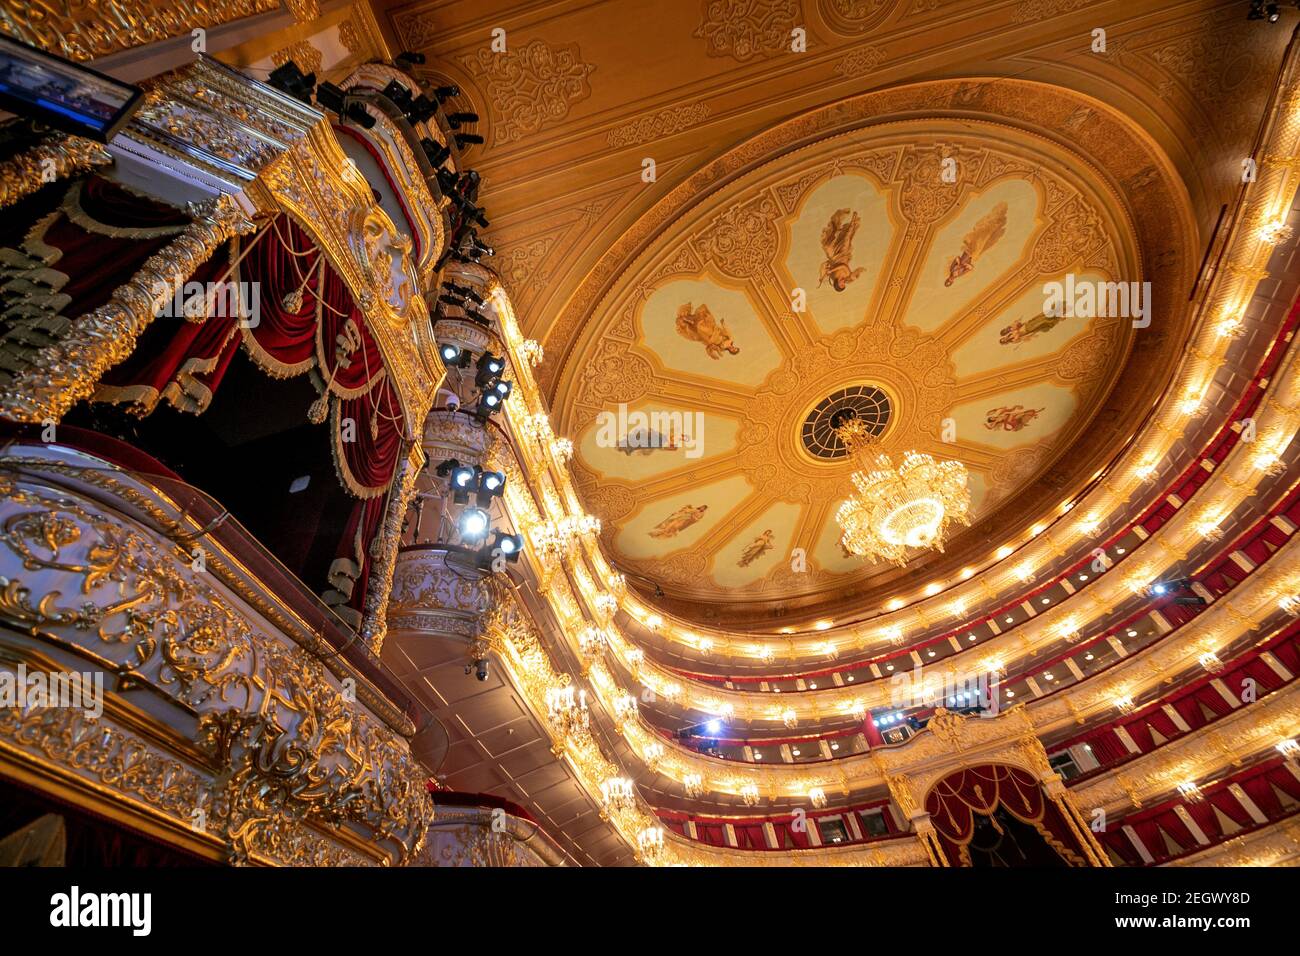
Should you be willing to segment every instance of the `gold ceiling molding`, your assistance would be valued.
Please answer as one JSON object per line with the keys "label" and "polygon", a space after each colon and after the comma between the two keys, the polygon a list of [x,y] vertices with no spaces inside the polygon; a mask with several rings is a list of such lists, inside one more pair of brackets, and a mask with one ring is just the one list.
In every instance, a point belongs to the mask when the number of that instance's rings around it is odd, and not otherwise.
{"label": "gold ceiling molding", "polygon": [[381,29],[376,21],[371,3],[363,1],[354,5],[349,14],[339,25],[339,40],[349,53],[362,60],[390,60],[388,48]]}
{"label": "gold ceiling molding", "polygon": [[322,54],[319,49],[306,40],[298,40],[272,54],[272,61],[278,67],[292,61],[305,73],[315,73],[321,69]]}
{"label": "gold ceiling molding", "polygon": [[[1016,79],[930,81],[866,94],[806,113],[757,135],[698,170],[656,204],[610,246],[579,285],[542,340],[548,354],[562,358],[543,367],[538,383],[552,399],[572,360],[576,340],[617,281],[664,227],[747,171],[806,143],[924,113],[951,115],[952,111],[999,125],[1011,125],[1048,138],[1082,156],[1112,181],[1126,187],[1122,200],[1131,211],[1141,247],[1166,249],[1170,236],[1195,233],[1184,190],[1148,136],[1127,119],[1098,102],[1062,88]],[[1184,288],[1194,266],[1186,248],[1167,274],[1169,284]],[[1155,179],[1141,189],[1130,189],[1125,181],[1148,168]],[[1091,122],[1071,128],[1068,122],[1078,109],[1087,106]]]}
{"label": "gold ceiling molding", "polygon": [[195,28],[210,28],[247,17],[274,11],[280,8],[279,0],[107,0],[93,3],[7,3],[0,7],[0,31],[29,44],[76,61],[85,61],[175,37],[186,36]]}
{"label": "gold ceiling molding", "polygon": [[[704,101],[665,108],[655,113],[643,116],[609,130],[606,136],[607,144],[612,148],[617,149],[652,141],[675,134],[707,121],[711,113],[709,105]],[[511,288],[521,288],[512,282]]]}
{"label": "gold ceiling molding", "polygon": [[[734,178],[663,229],[603,303],[568,361],[568,375],[554,400],[560,430],[580,444],[574,470],[583,498],[603,522],[604,540],[621,565],[673,586],[678,603],[663,606],[681,615],[686,601],[713,602],[721,590],[732,600],[844,599],[846,586],[889,573],[888,568],[835,565],[813,554],[831,520],[825,506],[842,497],[848,484],[845,469],[807,458],[797,438],[808,410],[838,388],[869,382],[892,397],[891,450],[919,449],[941,457],[956,457],[980,474],[993,501],[1014,501],[1022,521],[1029,505],[1018,490],[1046,470],[1087,428],[1090,416],[1124,371],[1123,355],[1134,336],[1128,321],[1097,319],[1081,339],[1027,360],[1007,352],[994,370],[953,365],[953,353],[983,327],[1018,318],[1008,304],[1066,268],[1103,270],[1113,279],[1141,274],[1126,212],[1093,170],[1068,171],[1069,154],[1039,138],[997,125],[973,133],[970,125],[914,119],[809,144]],[[862,279],[871,294],[869,304],[853,303],[854,327],[825,326],[821,302],[808,304],[820,325],[779,305],[791,283],[809,285],[787,274],[802,211],[815,193],[859,172],[888,198],[890,219],[862,227],[886,236],[880,279]],[[688,489],[741,472],[755,509],[734,520],[737,533],[770,502],[801,504],[790,542],[808,551],[807,570],[788,572],[784,561],[744,584],[714,585],[709,566],[733,540],[709,513],[710,531],[684,551],[671,541],[633,552],[621,547],[624,518],[643,519],[659,501],[676,500]],[[907,326],[923,265],[953,250],[937,247],[934,236],[958,206],[1020,181],[1040,197],[1033,236],[1016,261],[972,302],[953,307],[950,321],[922,332]],[[720,292],[740,288],[759,323],[749,338],[769,336],[785,360],[757,387],[725,378],[736,361],[722,354],[715,370],[674,366],[651,345],[647,300],[678,279],[706,282]],[[737,421],[734,444],[699,461],[646,457],[642,475],[626,471],[643,459],[593,459],[581,438],[614,404],[640,401],[654,408],[704,408],[718,419]],[[997,395],[1038,384],[1077,410],[1058,418],[1043,440],[1011,449],[989,444],[968,427],[956,446],[941,443],[943,415],[987,396],[993,409]],[[1126,387],[1142,389],[1168,365],[1163,362],[1126,373]],[[958,187],[942,185],[941,164],[948,155],[958,157],[964,175]],[[1160,351],[1171,358],[1178,343],[1173,321],[1167,321]],[[1166,288],[1159,306],[1175,309],[1177,296]],[[1079,481],[1096,467],[1087,460],[1078,463]],[[1130,419],[1141,413],[1135,403],[1124,400]],[[617,461],[617,472],[603,471],[605,461]]]}
{"label": "gold ceiling molding", "polygon": [[[707,55],[711,57],[728,57],[742,63],[791,52],[795,27],[805,27],[800,0],[701,0],[701,21],[691,36],[705,41]],[[807,37],[808,46],[812,46],[812,37]]]}
{"label": "gold ceiling molding", "polygon": [[505,52],[496,52],[486,46],[486,33],[484,46],[475,52],[460,58],[461,66],[483,91],[486,100],[491,106],[490,123],[493,144],[509,144],[565,119],[572,107],[590,95],[589,77],[597,68],[583,60],[577,44],[553,45],[537,38],[527,41],[518,47],[508,46]]}
{"label": "gold ceiling molding", "polygon": [[[880,25],[901,5],[887,0],[817,0],[817,7],[820,14],[837,34],[856,38]],[[913,0],[912,5],[913,11],[927,0]]]}

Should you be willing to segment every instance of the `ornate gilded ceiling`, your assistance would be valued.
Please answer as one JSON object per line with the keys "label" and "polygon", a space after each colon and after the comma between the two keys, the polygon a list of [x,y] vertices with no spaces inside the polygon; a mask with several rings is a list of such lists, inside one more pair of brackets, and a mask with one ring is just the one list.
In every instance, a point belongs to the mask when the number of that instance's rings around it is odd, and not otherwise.
{"label": "ornate gilded ceiling", "polygon": [[[779,156],[688,209],[659,233],[598,309],[556,397],[563,432],[574,436],[580,493],[603,522],[615,561],[696,600],[781,599],[853,583],[882,569],[843,552],[833,514],[850,487],[849,464],[816,422],[818,408],[854,405],[877,422],[885,452],[919,450],[968,465],[976,521],[1008,503],[1084,429],[1126,361],[1133,323],[1115,318],[1043,319],[1043,286],[1068,274],[1105,282],[1139,275],[1132,228],[1102,184],[1070,170],[1069,158],[1042,141],[990,125],[914,119],[829,138]],[[945,158],[962,167],[951,184],[941,177]]]}
{"label": "ornate gilded ceiling", "polygon": [[[817,404],[843,390],[888,416],[881,426],[887,449],[917,448],[965,462],[973,475],[974,525],[926,567],[949,574],[1015,524],[1032,524],[1085,485],[1123,443],[1163,385],[1180,342],[1187,291],[1222,204],[1231,197],[1284,37],[1251,30],[1239,10],[1220,3],[947,2],[845,4],[830,0],[472,3],[391,3],[383,15],[399,46],[427,52],[430,74],[459,84],[487,142],[469,155],[492,189],[490,242],[524,329],[547,347],[540,374],[558,429],[577,443],[575,470],[586,505],[603,519],[610,556],[665,588],[664,608],[693,617],[738,623],[882,596],[900,572],[847,559],[838,548],[831,515],[848,478],[842,462],[817,460],[801,434]],[[1110,319],[1042,321],[1042,283],[1065,275],[1153,281],[1154,323],[1142,331]],[[686,412],[670,449],[628,448],[655,429],[635,412]],[[791,53],[786,40],[795,27],[807,32],[807,52]],[[944,282],[965,247],[975,267]],[[941,159],[957,159],[958,182],[941,182]],[[704,414],[703,446],[684,426]],[[1107,29],[1106,51],[1091,49],[1094,27]],[[616,416],[599,443],[598,412]],[[791,568],[793,548],[806,551],[806,570]],[[795,287],[807,291],[806,310],[791,307]],[[505,52],[490,49],[496,29],[506,32]]]}

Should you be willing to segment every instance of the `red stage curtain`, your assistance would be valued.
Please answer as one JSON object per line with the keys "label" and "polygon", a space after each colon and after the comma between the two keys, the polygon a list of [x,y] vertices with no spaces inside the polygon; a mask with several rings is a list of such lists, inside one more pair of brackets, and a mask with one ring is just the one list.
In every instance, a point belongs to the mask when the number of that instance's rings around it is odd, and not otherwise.
{"label": "red stage curtain", "polygon": [[[280,216],[264,232],[220,250],[187,280],[209,286],[229,281],[248,295],[248,314],[243,322],[232,295],[221,294],[198,316],[159,317],[142,337],[131,357],[104,375],[95,400],[129,403],[146,415],[162,400],[192,414],[205,411],[240,347],[255,364],[274,377],[285,378],[311,372],[322,399],[303,414],[315,422],[329,418],[330,446],[340,482],[356,502],[328,576],[334,589],[325,596],[330,603],[358,611],[363,607],[371,559],[369,546],[380,526],[401,449],[404,426],[402,410],[364,316],[342,278],[328,263],[303,229],[286,216]],[[172,302],[174,306],[187,302],[192,289]],[[112,272],[120,277],[123,268],[115,263]]]}
{"label": "red stage curtain", "polygon": [[[272,376],[284,378],[314,371],[332,413],[332,448],[341,481],[352,495],[366,499],[384,494],[395,471],[403,429],[401,407],[389,382],[380,352],[345,282],[328,264],[303,229],[287,217],[277,217],[264,233],[216,253],[188,281],[212,284],[226,280],[247,285],[251,313],[244,323],[223,294],[210,314],[194,319],[156,319],[154,333],[143,339],[130,359],[107,373],[95,397],[97,401],[130,402],[145,415],[164,399],[184,411],[204,412],[236,350],[242,346],[251,359]],[[324,419],[324,408],[312,411]]]}
{"label": "red stage curtain", "polygon": [[1206,795],[1205,804],[1215,807],[1240,826],[1249,827],[1256,825],[1254,819],[1246,809],[1226,786]]}
{"label": "red stage curtain", "polygon": [[7,280],[26,279],[38,289],[67,295],[70,300],[57,314],[73,320],[107,303],[113,293],[153,255],[179,235],[190,220],[179,210],[132,193],[96,175],[59,187],[48,187],[5,210],[0,235]]}
{"label": "red stage curtain", "polygon": [[960,771],[941,780],[928,794],[925,805],[949,861],[954,865],[969,865],[968,846],[974,832],[974,814],[992,815],[1000,806],[1017,819],[1034,827],[1065,862],[1077,866],[1086,865],[1086,855],[1068,823],[1061,815],[1054,802],[1047,800],[1038,781],[1026,771],[1003,765],[986,765]]}

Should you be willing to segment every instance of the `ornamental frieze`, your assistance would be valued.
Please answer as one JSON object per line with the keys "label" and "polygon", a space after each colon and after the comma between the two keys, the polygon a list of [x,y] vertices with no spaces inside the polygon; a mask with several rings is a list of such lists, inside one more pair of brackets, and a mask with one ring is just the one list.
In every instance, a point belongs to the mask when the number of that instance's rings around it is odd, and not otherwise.
{"label": "ornamental frieze", "polygon": [[346,823],[361,827],[403,859],[417,849],[432,813],[425,791],[425,774],[412,758],[407,743],[362,708],[316,656],[271,631],[196,564],[190,546],[166,541],[167,528],[150,529],[105,511],[103,504],[78,494],[75,478],[57,490],[22,477],[12,468],[0,474],[0,561],[7,572],[0,581],[0,620],[110,671],[122,685],[148,686],[177,707],[178,727],[185,712],[198,718],[193,750],[228,771],[211,795],[208,831],[219,833],[237,864],[265,858],[287,862],[299,855],[301,826],[328,832]]}

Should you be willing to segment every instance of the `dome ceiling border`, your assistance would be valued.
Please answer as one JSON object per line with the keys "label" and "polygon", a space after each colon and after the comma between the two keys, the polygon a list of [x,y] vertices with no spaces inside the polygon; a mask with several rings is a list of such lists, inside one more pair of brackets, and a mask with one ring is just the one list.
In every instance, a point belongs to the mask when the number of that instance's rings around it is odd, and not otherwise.
{"label": "dome ceiling border", "polygon": [[[1038,81],[993,79],[929,81],[866,94],[796,117],[750,139],[709,163],[662,199],[610,247],[563,312],[570,317],[574,305],[601,290],[597,303],[584,311],[588,318],[557,345],[567,326],[562,320],[545,339],[549,355],[563,354],[562,363],[548,364],[553,376],[546,386],[562,432],[575,428],[571,407],[555,407],[557,393],[569,393],[594,336],[611,327],[608,311],[635,298],[629,277],[637,274],[650,281],[675,270],[674,254],[687,257],[675,266],[703,265],[687,234],[726,207],[730,185],[814,147],[824,147],[835,140],[896,125],[927,122],[945,128],[952,123],[977,121],[982,131],[1003,131],[1009,142],[1039,141],[1045,153],[1065,157],[1056,172],[1108,196],[1101,208],[1119,227],[1110,234],[1123,237],[1122,274],[1154,280],[1164,329],[1139,337],[1125,369],[1139,369],[1148,379],[1139,390],[1150,395],[1165,387],[1169,362],[1155,360],[1171,357],[1185,331],[1186,311],[1178,300],[1192,277],[1192,243],[1169,246],[1161,237],[1196,235],[1189,197],[1173,166],[1152,139],[1113,110],[1084,95]],[[1074,449],[1080,462],[1065,479],[1054,473],[1035,499],[1065,495],[1067,482],[1081,485],[1128,435],[1115,432],[1118,409],[1109,409],[1103,439],[1082,442],[1088,447]],[[801,161],[771,189],[796,179],[826,179],[827,159],[816,155]],[[792,604],[803,605],[825,598],[829,589],[842,593],[833,580],[795,598]],[[873,601],[898,574],[872,577],[867,588]],[[965,533],[964,548],[981,542],[969,540],[990,527],[994,510],[977,529]],[[1055,126],[1036,126],[1012,107],[1054,120]],[[1123,369],[1116,368],[1092,400],[1106,397]],[[665,609],[694,618],[691,600],[682,607],[665,602]],[[1036,463],[1034,482],[1054,467],[1052,459]],[[1088,424],[1086,420],[1071,423],[1073,442]],[[656,374],[653,359],[642,369],[643,377]],[[1124,405],[1133,406],[1133,389],[1127,389]],[[648,267],[645,257],[653,252],[660,261]],[[613,323],[630,330],[628,315]],[[679,236],[671,244],[661,243],[666,233]],[[863,174],[879,181],[881,173],[864,169]],[[735,283],[737,277],[719,276],[723,284]],[[611,394],[602,398],[616,402],[627,396]],[[1088,145],[1107,146],[1098,155]],[[944,132],[927,138],[942,141]],[[1053,456],[1058,462],[1066,444]],[[936,561],[926,570],[938,572]]]}

